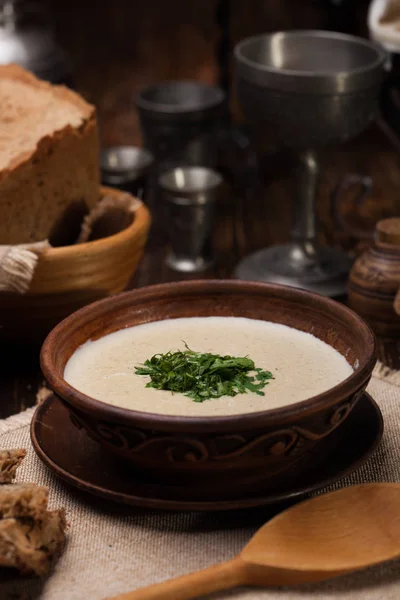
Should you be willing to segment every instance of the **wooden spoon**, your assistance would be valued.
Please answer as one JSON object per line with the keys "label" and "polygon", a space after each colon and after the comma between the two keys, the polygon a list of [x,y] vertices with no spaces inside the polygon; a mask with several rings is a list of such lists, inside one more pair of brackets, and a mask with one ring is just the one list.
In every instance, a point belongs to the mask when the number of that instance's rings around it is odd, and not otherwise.
{"label": "wooden spoon", "polygon": [[238,556],[231,560],[198,572],[117,596],[110,600],[183,600],[242,585],[271,586],[291,586],[328,579],[400,556],[400,484],[378,483],[353,486],[319,496],[300,503],[277,515],[262,527],[258,531]]}

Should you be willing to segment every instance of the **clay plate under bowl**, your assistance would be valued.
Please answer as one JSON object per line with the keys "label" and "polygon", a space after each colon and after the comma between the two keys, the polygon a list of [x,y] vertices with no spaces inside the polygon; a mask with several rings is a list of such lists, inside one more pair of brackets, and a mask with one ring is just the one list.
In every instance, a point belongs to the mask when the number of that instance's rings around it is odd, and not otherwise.
{"label": "clay plate under bowl", "polygon": [[307,471],[299,469],[292,476],[274,485],[260,485],[256,492],[239,495],[235,493],[214,498],[212,489],[202,489],[198,495],[188,486],[162,484],[137,471],[130,462],[113,455],[89,438],[83,429],[79,430],[70,422],[66,407],[59,399],[52,395],[43,401],[36,410],[31,423],[31,441],[39,457],[50,470],[67,483],[83,491],[115,502],[154,509],[212,511],[245,508],[288,501],[332,484],[360,467],[372,454],[380,442],[383,431],[383,419],[378,406],[366,392],[344,423],[320,443],[318,452],[304,457],[307,462]]}
{"label": "clay plate under bowl", "polygon": [[[306,456],[318,452],[318,445],[341,426],[351,412],[367,386],[375,363],[375,338],[367,324],[348,308],[328,298],[290,287],[242,281],[209,280],[163,284],[140,289],[97,302],[75,312],[55,327],[46,339],[41,352],[42,371],[50,387],[65,404],[75,425],[82,428],[106,449],[133,462],[136,467],[163,481],[190,485],[194,492],[211,485],[215,498],[228,493],[243,494],[256,489],[270,480],[274,485],[300,468],[307,469]],[[276,322],[313,334],[340,352],[354,368],[354,372],[345,380],[322,394],[298,403],[262,412],[221,417],[184,417],[153,414],[115,407],[91,398],[73,388],[63,378],[64,367],[72,354],[84,343],[125,327],[164,319],[193,316],[237,316]]]}

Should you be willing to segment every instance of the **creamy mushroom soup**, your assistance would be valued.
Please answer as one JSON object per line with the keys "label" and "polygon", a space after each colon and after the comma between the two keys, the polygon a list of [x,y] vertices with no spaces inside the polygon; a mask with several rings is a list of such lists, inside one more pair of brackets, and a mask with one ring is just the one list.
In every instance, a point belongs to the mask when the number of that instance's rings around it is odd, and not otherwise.
{"label": "creamy mushroom soup", "polygon": [[[136,410],[167,415],[203,416],[222,416],[261,411],[275,408],[301,401],[328,390],[351,375],[352,368],[343,356],[330,346],[312,335],[287,326],[259,320],[233,317],[194,317],[165,320],[128,328],[112,333],[96,341],[88,341],[73,354],[65,367],[64,378],[69,384],[89,396],[115,406]],[[156,354],[185,349],[185,342],[188,347],[197,352],[243,357],[248,355],[254,362],[256,367],[271,371],[273,378],[263,388],[264,395],[258,395],[254,392],[240,393],[234,397],[224,396],[196,402],[182,394],[146,387],[150,377],[136,374],[135,368]]]}

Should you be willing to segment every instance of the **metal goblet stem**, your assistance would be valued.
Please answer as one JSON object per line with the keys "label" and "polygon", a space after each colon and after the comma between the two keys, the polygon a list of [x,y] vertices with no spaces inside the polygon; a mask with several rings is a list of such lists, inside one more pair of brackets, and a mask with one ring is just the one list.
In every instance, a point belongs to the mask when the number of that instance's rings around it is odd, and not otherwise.
{"label": "metal goblet stem", "polygon": [[[320,171],[319,159],[317,150],[310,149],[299,153],[298,182],[297,198],[295,204],[295,217],[292,232],[291,250],[289,263],[295,268],[308,269],[308,283],[312,286],[313,273],[317,278],[325,274],[326,278],[335,278],[346,277],[352,260],[342,252],[331,248],[320,247],[317,240],[318,228],[318,221],[316,208],[318,179]],[[335,289],[342,284],[336,280],[331,284],[325,284],[325,291],[328,295],[335,294]]]}
{"label": "metal goblet stem", "polygon": [[294,226],[292,232],[293,241],[297,242],[304,252],[304,257],[314,261],[317,253],[316,245],[317,227],[315,206],[316,202],[317,180],[318,182],[319,168],[318,157],[316,151],[312,150],[303,151],[299,156],[300,161],[299,172],[299,189],[298,200],[296,204],[296,209]]}
{"label": "metal goblet stem", "polygon": [[317,242],[318,224],[316,209],[316,195],[319,171],[318,151],[310,149],[299,153],[299,166],[297,172],[297,192],[295,206],[295,216],[292,230],[291,243],[273,246],[259,251],[243,259],[236,268],[236,276],[240,279],[258,280],[271,282],[303,288],[329,296],[338,296],[344,293],[347,281],[347,277],[352,261],[344,252],[328,247],[321,247]]}

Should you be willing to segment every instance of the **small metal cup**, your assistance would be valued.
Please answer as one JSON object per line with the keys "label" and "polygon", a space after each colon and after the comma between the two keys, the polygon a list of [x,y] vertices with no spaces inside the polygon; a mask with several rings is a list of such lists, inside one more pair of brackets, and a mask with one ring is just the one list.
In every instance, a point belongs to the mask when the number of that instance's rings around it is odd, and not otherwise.
{"label": "small metal cup", "polygon": [[145,193],[149,173],[154,161],[152,154],[146,150],[133,146],[121,146],[119,147],[110,147],[105,149],[101,152],[100,159],[101,177],[103,185],[114,187],[125,190],[135,196],[143,197]]}
{"label": "small metal cup", "polygon": [[220,174],[210,169],[203,167],[179,167],[160,175],[159,184],[164,196],[166,212],[166,220],[171,247],[166,259],[167,265],[174,270],[182,272],[197,272],[205,270],[211,266],[214,262],[212,247],[212,231],[214,212],[214,205],[222,179]]}

